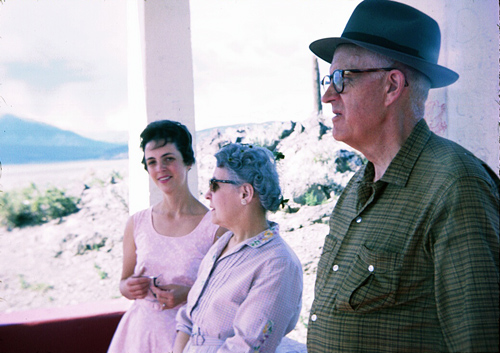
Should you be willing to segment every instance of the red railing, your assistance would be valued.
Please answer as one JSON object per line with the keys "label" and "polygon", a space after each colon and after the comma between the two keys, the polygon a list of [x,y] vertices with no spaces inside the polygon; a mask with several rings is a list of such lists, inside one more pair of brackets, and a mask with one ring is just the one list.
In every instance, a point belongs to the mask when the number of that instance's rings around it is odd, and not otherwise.
{"label": "red railing", "polygon": [[0,353],[95,353],[106,352],[117,325],[123,314],[132,303],[123,299],[104,301],[93,303],[87,303],[59,308],[39,309],[6,313],[0,313]]}

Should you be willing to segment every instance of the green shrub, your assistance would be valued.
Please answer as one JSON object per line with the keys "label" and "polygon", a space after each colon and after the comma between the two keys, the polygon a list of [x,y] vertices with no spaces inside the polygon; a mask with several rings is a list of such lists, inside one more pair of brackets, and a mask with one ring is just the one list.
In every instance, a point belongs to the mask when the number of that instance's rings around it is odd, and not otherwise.
{"label": "green shrub", "polygon": [[49,188],[42,193],[33,182],[30,186],[21,190],[16,190],[0,194],[0,216],[2,224],[8,227],[20,227],[32,225],[38,225],[54,219],[63,217],[78,211],[77,205],[80,199],[70,196],[66,196],[64,191],[54,187]]}
{"label": "green shrub", "polygon": [[94,262],[94,267],[97,271],[101,280],[103,280],[109,278],[109,277],[108,273],[103,270],[100,266],[95,263]]}
{"label": "green shrub", "polygon": [[24,275],[23,274],[19,274],[18,276],[20,281],[21,288],[24,290],[31,290],[40,292],[45,293],[50,290],[54,290],[54,286],[44,283],[38,283],[32,284],[27,281],[26,280]]}
{"label": "green shrub", "polygon": [[320,204],[322,203],[318,201],[318,197],[316,193],[312,190],[308,192],[307,192],[305,196],[305,204],[309,206],[315,206]]}

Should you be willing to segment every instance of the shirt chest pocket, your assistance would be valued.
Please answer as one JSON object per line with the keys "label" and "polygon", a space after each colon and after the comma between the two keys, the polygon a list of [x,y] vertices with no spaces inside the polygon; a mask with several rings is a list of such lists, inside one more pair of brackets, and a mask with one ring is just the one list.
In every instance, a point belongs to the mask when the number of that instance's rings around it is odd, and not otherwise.
{"label": "shirt chest pocket", "polygon": [[356,257],[337,294],[336,309],[342,311],[365,312],[376,310],[396,304],[396,293],[398,288],[402,264],[401,256],[396,253],[387,253],[374,251],[362,246],[359,253]]}

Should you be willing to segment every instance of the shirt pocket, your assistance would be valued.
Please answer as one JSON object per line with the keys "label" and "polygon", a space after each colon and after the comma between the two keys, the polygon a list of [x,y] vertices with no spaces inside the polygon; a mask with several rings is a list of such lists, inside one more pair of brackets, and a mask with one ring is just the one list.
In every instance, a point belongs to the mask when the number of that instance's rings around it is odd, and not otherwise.
{"label": "shirt pocket", "polygon": [[396,303],[396,293],[399,286],[402,263],[401,257],[398,253],[393,253],[374,251],[362,246],[359,253],[356,258],[339,291],[337,297],[336,309],[343,311],[363,312],[367,312],[395,305]]}

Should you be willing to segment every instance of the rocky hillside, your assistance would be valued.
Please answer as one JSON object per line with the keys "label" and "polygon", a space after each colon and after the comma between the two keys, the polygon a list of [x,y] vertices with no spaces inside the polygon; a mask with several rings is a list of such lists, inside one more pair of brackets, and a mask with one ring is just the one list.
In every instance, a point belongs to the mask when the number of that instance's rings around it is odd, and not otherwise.
{"label": "rocky hillside", "polygon": [[198,136],[197,158],[199,185],[206,186],[215,166],[214,153],[222,146],[230,142],[238,142],[263,146],[276,153],[281,153],[284,157],[278,164],[284,197],[289,200],[290,208],[297,208],[303,205],[315,205],[334,200],[340,193],[353,174],[363,163],[363,158],[352,148],[331,138],[330,123],[321,118],[315,116],[303,122],[275,122],[262,124],[244,125],[222,129],[213,129],[210,134]]}

